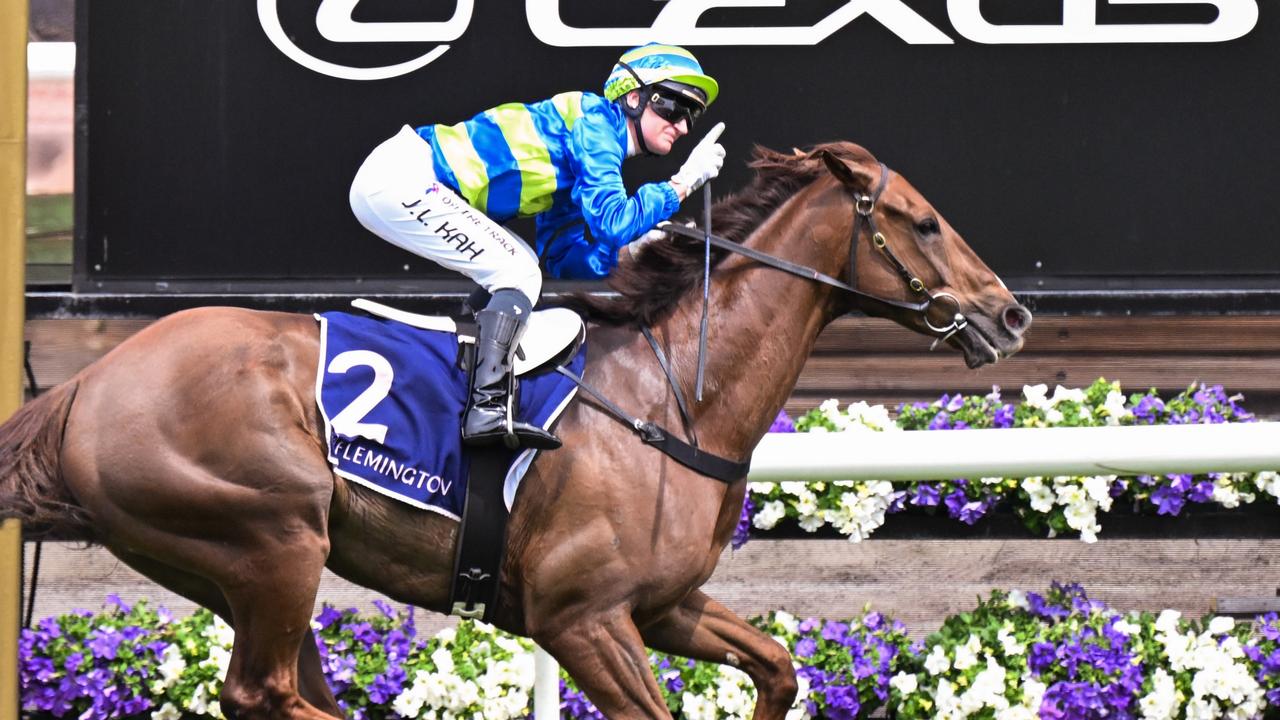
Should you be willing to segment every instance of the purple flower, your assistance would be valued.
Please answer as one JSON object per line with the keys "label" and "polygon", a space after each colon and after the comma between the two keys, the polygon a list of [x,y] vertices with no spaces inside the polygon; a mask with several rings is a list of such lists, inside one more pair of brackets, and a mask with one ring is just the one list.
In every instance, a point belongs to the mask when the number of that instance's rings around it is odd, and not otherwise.
{"label": "purple flower", "polygon": [[1053,644],[1044,642],[1038,642],[1032,645],[1028,658],[1028,666],[1037,676],[1054,666],[1057,656],[1056,648]]}
{"label": "purple flower", "polygon": [[1187,496],[1188,500],[1194,503],[1207,503],[1213,500],[1215,484],[1209,481],[1201,481],[1194,484]]}
{"label": "purple flower", "polygon": [[1163,485],[1155,490],[1152,494],[1151,499],[1157,506],[1157,514],[1164,515],[1171,515],[1175,516],[1180,513],[1185,503],[1185,499],[1181,492],[1178,491],[1171,486]]}
{"label": "purple flower", "polygon": [[1139,402],[1132,410],[1134,417],[1147,424],[1152,424],[1158,421],[1160,416],[1165,412],[1165,405],[1161,399],[1152,395],[1146,395]]}
{"label": "purple flower", "polygon": [[956,490],[945,497],[945,504],[950,516],[972,526],[986,513],[989,508],[987,500],[977,501],[970,500],[962,490]]}
{"label": "purple flower", "polygon": [[1039,712],[1042,719],[1087,720],[1115,717],[1112,713],[1116,708],[1107,708],[1097,686],[1093,683],[1075,682],[1061,682],[1051,685],[1045,693]]}
{"label": "purple flower", "polygon": [[821,634],[822,638],[829,641],[838,642],[842,640],[848,632],[849,628],[848,624],[834,621],[827,621],[824,625]]}
{"label": "purple flower", "polygon": [[124,636],[113,628],[100,628],[91,633],[86,644],[94,657],[106,659],[115,659],[119,645],[125,640]]}
{"label": "purple flower", "polygon": [[828,685],[824,691],[824,698],[826,706],[824,716],[836,720],[856,720],[861,707],[856,686]]}
{"label": "purple flower", "polygon": [[[330,605],[325,604],[320,613],[316,618],[316,622],[319,626],[321,630],[326,629],[334,623],[341,619],[343,614]],[[348,612],[354,612],[353,610]]]}
{"label": "purple flower", "polygon": [[1189,474],[1169,474],[1166,476],[1170,481],[1171,487],[1181,493],[1186,493],[1191,489],[1193,482],[1193,476]]}
{"label": "purple flower", "polygon": [[801,658],[807,658],[813,656],[816,651],[817,647],[816,641],[812,638],[808,637],[803,637],[795,644],[795,656]]}
{"label": "purple flower", "polygon": [[1036,616],[1054,622],[1067,617],[1071,614],[1067,609],[1061,606],[1049,603],[1039,593],[1027,593],[1027,598],[1030,612]]}
{"label": "purple flower", "polygon": [[737,550],[743,546],[748,542],[752,525],[752,517],[754,516],[756,508],[750,497],[750,491],[744,495],[743,507],[732,537],[731,544],[732,549]]}
{"label": "purple flower", "polygon": [[565,681],[561,679],[560,686],[561,709],[566,717],[570,720],[608,720],[586,697],[585,694],[570,688]]}
{"label": "purple flower", "polygon": [[928,430],[944,430],[951,429],[950,416],[948,413],[940,411],[936,414],[927,427]]}
{"label": "purple flower", "polygon": [[1015,407],[1011,404],[1003,404],[995,413],[993,417],[993,426],[997,428],[1009,428],[1013,427],[1015,414]]}
{"label": "purple flower", "polygon": [[792,433],[796,432],[794,424],[785,411],[785,409],[781,409],[775,418],[768,431],[772,433]]}
{"label": "purple flower", "polygon": [[924,507],[932,507],[938,505],[940,498],[940,494],[936,486],[931,484],[922,482],[915,487],[915,491],[910,500],[911,504]]}

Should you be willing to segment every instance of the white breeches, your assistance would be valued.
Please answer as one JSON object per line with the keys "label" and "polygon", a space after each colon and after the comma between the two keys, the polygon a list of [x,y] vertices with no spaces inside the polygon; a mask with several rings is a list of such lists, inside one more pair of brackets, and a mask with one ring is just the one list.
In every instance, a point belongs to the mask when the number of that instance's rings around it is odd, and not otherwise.
{"label": "white breeches", "polygon": [[363,226],[386,241],[447,268],[464,274],[489,291],[505,288],[520,290],[536,305],[540,294],[542,277],[536,254],[523,240],[469,205],[464,199],[436,179],[431,146],[411,128],[405,125],[398,133],[375,148],[357,172],[350,191],[350,202],[353,213]]}

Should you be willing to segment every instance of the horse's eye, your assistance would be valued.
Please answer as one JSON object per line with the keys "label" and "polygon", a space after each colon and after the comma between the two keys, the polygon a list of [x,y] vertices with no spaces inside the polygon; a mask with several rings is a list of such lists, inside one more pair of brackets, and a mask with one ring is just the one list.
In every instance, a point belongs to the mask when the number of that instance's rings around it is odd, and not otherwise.
{"label": "horse's eye", "polygon": [[940,233],[940,227],[937,220],[933,216],[920,221],[917,225],[917,230],[922,235],[934,235]]}

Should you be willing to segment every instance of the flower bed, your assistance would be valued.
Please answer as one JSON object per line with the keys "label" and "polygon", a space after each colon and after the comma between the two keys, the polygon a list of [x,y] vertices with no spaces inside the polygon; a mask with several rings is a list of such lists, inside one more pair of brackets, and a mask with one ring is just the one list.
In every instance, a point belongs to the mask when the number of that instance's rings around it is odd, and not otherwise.
{"label": "flower bed", "polygon": [[[787,720],[867,718],[882,708],[895,718],[990,718],[995,720],[1137,718],[1156,720],[1260,717],[1280,700],[1280,620],[1274,614],[1259,618],[1252,628],[1222,617],[1190,622],[1169,609],[1159,614],[1115,611],[1087,597],[1080,587],[1055,585],[1046,594],[995,591],[973,610],[947,618],[939,632],[913,643],[902,624],[873,611],[848,620],[799,619],[781,610],[751,621],[792,651],[801,689]],[[20,664],[23,712],[29,719],[134,717],[167,720],[222,717],[217,700],[226,671],[232,636],[229,628],[205,610],[179,620],[141,603],[129,608],[114,597],[104,611],[47,618],[21,635]],[[411,718],[498,720],[529,717],[534,673],[533,644],[468,620],[428,638],[416,633],[413,610],[398,613],[382,603],[374,615],[325,608],[313,623],[328,682],[349,716],[360,719]],[[653,654],[654,675],[672,713],[688,720],[749,719],[755,692],[746,676],[736,669]],[[565,678],[560,687],[562,716],[572,719],[603,718]]]}
{"label": "flower bed", "polygon": [[[809,533],[829,526],[856,543],[868,537],[885,522],[886,515],[903,512],[932,512],[972,525],[998,506],[1012,509],[1032,532],[1050,537],[1075,532],[1085,542],[1095,542],[1102,527],[1098,515],[1120,505],[1140,512],[1177,516],[1190,504],[1234,508],[1265,498],[1270,503],[1280,497],[1280,477],[1274,472],[1197,475],[998,478],[974,478],[932,482],[890,483],[886,481],[810,483],[799,482],[751,483],[733,544],[736,549],[746,542],[752,530],[770,530],[786,519]],[[861,433],[978,428],[1050,427],[1251,422],[1255,418],[1240,405],[1240,396],[1228,396],[1220,386],[1193,385],[1170,400],[1161,399],[1154,391],[1124,395],[1118,383],[1100,379],[1084,390],[1057,387],[1051,397],[1046,385],[1025,386],[1020,403],[1004,402],[998,387],[986,396],[943,395],[938,401],[900,406],[894,418],[885,407],[854,403],[842,411],[833,399],[792,422],[783,412],[774,423],[772,432],[838,432]]]}

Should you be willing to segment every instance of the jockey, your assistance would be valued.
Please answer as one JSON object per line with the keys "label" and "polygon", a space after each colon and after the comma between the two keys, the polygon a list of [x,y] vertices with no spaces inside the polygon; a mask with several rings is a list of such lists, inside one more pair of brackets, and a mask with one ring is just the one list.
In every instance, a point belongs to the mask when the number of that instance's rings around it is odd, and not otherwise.
{"label": "jockey", "polygon": [[[622,161],[637,154],[666,155],[718,95],[718,85],[687,50],[670,45],[650,44],[624,52],[606,81],[603,97],[587,92],[567,92],[539,102],[502,104],[456,125],[407,126],[373,150],[359,170],[350,189],[351,208],[363,226],[386,241],[470,277],[491,295],[486,306],[476,314],[479,334],[471,377],[470,401],[461,426],[464,443],[479,445],[503,441],[525,448],[559,448],[559,439],[541,428],[512,420],[512,358],[541,289],[540,257],[550,277],[593,280],[607,276],[617,263],[618,250],[672,216],[686,197],[720,172],[725,150],[717,142],[723,123],[710,130],[671,180],[646,184],[628,197],[621,174]],[[536,216],[536,251],[502,224],[518,216]]]}

